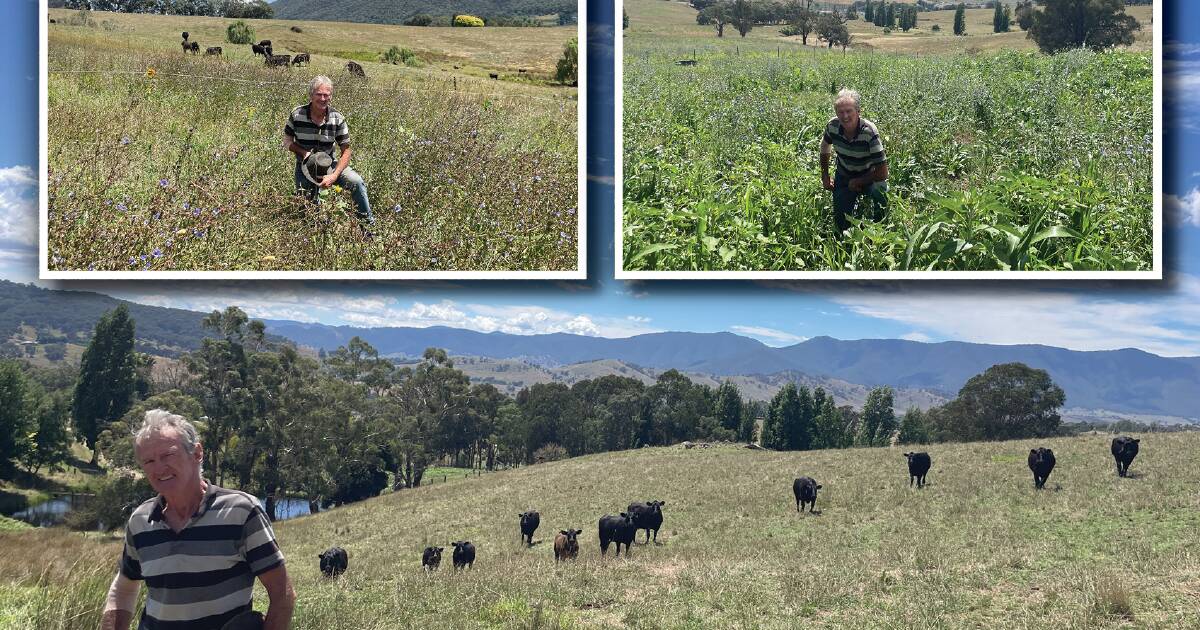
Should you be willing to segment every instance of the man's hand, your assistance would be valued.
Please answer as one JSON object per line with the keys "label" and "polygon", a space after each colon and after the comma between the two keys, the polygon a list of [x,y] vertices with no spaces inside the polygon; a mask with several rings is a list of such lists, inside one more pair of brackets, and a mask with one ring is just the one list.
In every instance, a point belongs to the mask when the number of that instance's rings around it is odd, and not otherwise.
{"label": "man's hand", "polygon": [[329,173],[323,177],[320,183],[320,188],[329,188],[337,182],[339,178],[339,174],[333,173]]}
{"label": "man's hand", "polygon": [[824,189],[828,191],[834,190],[834,185],[828,173],[829,172],[822,172],[822,184]]}
{"label": "man's hand", "polygon": [[862,192],[868,185],[869,177],[862,177],[860,178],[855,178],[850,180],[848,184],[849,189],[854,192]]}

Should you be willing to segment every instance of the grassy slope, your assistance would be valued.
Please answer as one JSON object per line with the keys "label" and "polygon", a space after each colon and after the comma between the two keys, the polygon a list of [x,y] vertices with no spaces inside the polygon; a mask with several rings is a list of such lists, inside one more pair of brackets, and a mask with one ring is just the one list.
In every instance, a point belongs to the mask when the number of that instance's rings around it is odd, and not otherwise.
{"label": "grassy slope", "polygon": [[[1006,49],[1034,49],[1036,45],[1013,24],[1014,31],[1000,34],[992,33],[993,10],[989,9],[966,10],[967,37],[953,37],[953,11],[922,12],[918,14],[918,27],[905,33],[898,30],[885,36],[883,29],[860,19],[846,22],[857,48],[869,47],[881,51],[920,54]],[[724,47],[749,46],[756,48],[792,45],[801,45],[801,37],[780,37],[780,26],[756,26],[742,39],[732,27],[727,28],[725,38],[715,38],[715,27],[698,25],[695,20],[696,12],[687,3],[674,0],[628,0],[625,5],[630,17],[630,27],[624,31],[625,37],[635,40],[645,37],[661,43],[661,38],[686,38],[693,44]],[[1130,50],[1149,50],[1152,42],[1151,15],[1152,7],[1148,5],[1126,7],[1126,11],[1144,25]],[[826,47],[814,34],[809,36],[809,47]],[[935,23],[942,29],[935,34],[931,29]]]}
{"label": "grassy slope", "polygon": [[[1132,466],[1135,478],[1117,479],[1108,450],[1109,436],[1094,435],[1037,441],[1055,448],[1060,463],[1044,492],[1034,492],[1024,458],[1034,441],[929,446],[935,463],[925,490],[909,489],[901,448],[785,453],[753,451],[731,446],[708,449],[654,448],[585,457],[398,493],[275,526],[299,597],[294,629],[372,629],[420,627],[489,628],[531,627],[750,628],[836,627],[849,628],[1023,628],[1194,627],[1200,620],[1195,597],[1200,584],[1199,501],[1194,489],[1200,434],[1143,435],[1143,452]],[[600,560],[595,521],[635,500],[666,500],[662,546],[636,546],[630,560]],[[70,552],[101,569],[77,569],[62,579],[80,609],[100,603],[104,584],[96,572],[108,573],[119,545],[88,539],[69,543]],[[445,568],[429,576],[420,571],[420,549],[431,544],[444,545],[467,538],[479,547],[475,569],[459,575]],[[18,584],[28,583],[29,567],[9,553],[0,556],[0,610],[23,608]],[[815,515],[796,515],[790,489],[793,477],[810,474],[823,484]],[[583,529],[579,562],[555,567],[550,535],[568,526]],[[335,543],[348,549],[351,570],[338,582],[320,579],[315,555]],[[518,545],[517,513],[531,507],[541,510],[543,523],[530,550]],[[47,545],[52,534],[37,532],[0,538],[8,546]]]}

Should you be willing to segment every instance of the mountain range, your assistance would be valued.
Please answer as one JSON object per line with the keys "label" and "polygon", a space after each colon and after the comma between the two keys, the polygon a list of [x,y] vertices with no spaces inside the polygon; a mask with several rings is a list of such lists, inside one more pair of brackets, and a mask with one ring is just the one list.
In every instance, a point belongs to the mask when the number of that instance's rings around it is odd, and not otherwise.
{"label": "mountain range", "polygon": [[[734,379],[749,397],[764,399],[789,380],[820,385],[852,404],[861,399],[867,388],[884,385],[897,388],[897,408],[924,407],[952,398],[968,379],[997,363],[1018,362],[1046,370],[1067,393],[1067,405],[1075,418],[1110,418],[1120,415],[1200,423],[1200,357],[1163,357],[1134,349],[1086,352],[1041,345],[1000,345],[959,342],[927,343],[893,339],[840,340],[820,336],[787,347],[772,347],[750,338],[730,333],[665,332],[615,339],[568,334],[517,335],[442,327],[412,328],[364,328],[266,319],[268,334],[317,351],[336,349],[358,335],[384,355],[398,361],[413,360],[429,347],[445,348],[473,378],[492,381],[508,391],[534,382],[573,381],[609,374],[623,374],[648,381],[667,369],[677,369],[699,382],[717,383],[727,378]],[[0,280],[0,340],[47,339],[76,344],[85,343],[100,316],[122,302],[106,295],[79,291],[57,291]],[[172,357],[198,346],[205,333],[199,324],[204,313],[128,303],[136,324],[139,350]]]}

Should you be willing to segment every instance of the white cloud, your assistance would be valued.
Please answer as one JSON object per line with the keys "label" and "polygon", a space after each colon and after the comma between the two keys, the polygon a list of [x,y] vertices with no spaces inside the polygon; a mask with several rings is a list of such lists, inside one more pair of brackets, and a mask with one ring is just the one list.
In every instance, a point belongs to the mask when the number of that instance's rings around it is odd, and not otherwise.
{"label": "white cloud", "polygon": [[730,327],[730,331],[739,334],[751,337],[757,339],[770,346],[779,347],[794,344],[807,340],[808,337],[801,336],[775,329],[757,326],[734,325]]}
{"label": "white cloud", "polygon": [[918,331],[913,331],[900,336],[900,338],[906,340],[927,343],[933,341],[933,338],[926,334]]}
{"label": "white cloud", "polygon": [[1166,287],[1125,292],[1116,287],[1098,290],[1093,286],[1087,290],[1049,290],[1031,286],[1022,290],[968,289],[951,292],[944,288],[911,290],[905,289],[844,292],[830,297],[858,315],[896,322],[939,337],[971,342],[999,344],[1041,344],[1087,351],[1133,347],[1164,356],[1200,356],[1200,278],[1177,273]]}
{"label": "white cloud", "polygon": [[1192,106],[1200,97],[1200,62],[1194,61],[1177,61],[1169,60],[1164,62],[1164,97],[1176,107],[1174,113],[1178,123],[1184,128],[1190,131],[1200,131],[1200,121],[1195,117]]}
{"label": "white cloud", "polygon": [[37,227],[36,188],[38,183],[31,167],[22,165],[0,169],[0,248],[5,249],[33,247],[37,241]]}
{"label": "white cloud", "polygon": [[1164,195],[1164,207],[1167,219],[1171,222],[1176,224],[1185,223],[1200,227],[1200,188],[1195,187],[1181,197],[1173,194]]}

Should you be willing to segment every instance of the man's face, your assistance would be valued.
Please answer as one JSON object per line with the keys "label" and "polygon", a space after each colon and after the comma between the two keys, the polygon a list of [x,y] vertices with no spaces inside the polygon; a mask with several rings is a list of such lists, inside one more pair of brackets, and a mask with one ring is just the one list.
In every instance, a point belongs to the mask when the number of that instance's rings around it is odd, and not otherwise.
{"label": "man's face", "polygon": [[319,85],[310,95],[313,104],[317,106],[321,111],[327,108],[331,100],[332,94],[332,87],[328,85]]}
{"label": "man's face", "polygon": [[164,430],[153,433],[135,445],[135,454],[152,488],[167,497],[183,494],[200,487],[199,468],[203,455],[202,445],[197,444],[194,453],[187,453],[177,431],[171,427]]}
{"label": "man's face", "polygon": [[845,99],[835,103],[835,112],[837,117],[844,128],[849,129],[855,129],[858,125],[859,113],[853,101],[849,99]]}

